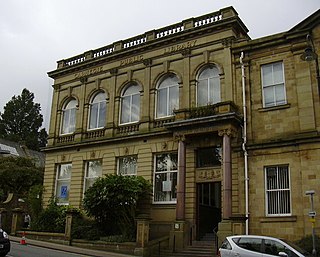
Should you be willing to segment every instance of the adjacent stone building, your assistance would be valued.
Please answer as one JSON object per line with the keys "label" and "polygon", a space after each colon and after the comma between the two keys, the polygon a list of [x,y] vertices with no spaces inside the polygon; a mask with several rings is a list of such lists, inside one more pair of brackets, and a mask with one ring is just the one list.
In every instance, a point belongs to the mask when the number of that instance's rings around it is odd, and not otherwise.
{"label": "adjacent stone building", "polygon": [[54,194],[60,203],[80,208],[85,190],[93,183],[96,178],[105,174],[138,175],[147,178],[153,185],[153,194],[150,212],[150,237],[155,238],[164,235],[174,236],[177,247],[183,247],[215,229],[221,239],[228,234],[248,233],[278,236],[294,240],[311,233],[311,225],[309,221],[310,201],[304,191],[314,190],[315,209],[319,211],[320,131],[320,94],[318,57],[320,46],[320,14],[319,10],[287,32],[253,40],[249,37],[247,28],[232,6],[217,11],[158,29],[59,61],[57,69],[48,73],[54,80],[49,139],[45,152],[46,160],[44,185],[46,189],[44,199],[45,204]]}

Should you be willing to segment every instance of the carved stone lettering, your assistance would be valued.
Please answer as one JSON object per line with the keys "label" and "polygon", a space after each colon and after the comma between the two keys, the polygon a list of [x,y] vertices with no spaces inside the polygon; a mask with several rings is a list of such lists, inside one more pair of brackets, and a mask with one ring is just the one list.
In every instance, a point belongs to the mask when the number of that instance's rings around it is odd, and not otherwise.
{"label": "carved stone lettering", "polygon": [[179,44],[165,48],[164,50],[164,54],[166,54],[180,51],[182,50],[191,48],[195,46],[197,41],[198,40],[194,40],[181,44]]}
{"label": "carved stone lettering", "polygon": [[125,59],[120,61],[120,66],[122,66],[135,63],[138,62],[143,61],[144,59],[143,55],[137,55],[139,56],[135,56],[128,58]]}
{"label": "carved stone lettering", "polygon": [[98,67],[87,70],[80,72],[74,74],[75,78],[87,77],[85,76],[87,76],[96,74],[102,71],[103,71],[103,66],[99,66],[101,67]]}

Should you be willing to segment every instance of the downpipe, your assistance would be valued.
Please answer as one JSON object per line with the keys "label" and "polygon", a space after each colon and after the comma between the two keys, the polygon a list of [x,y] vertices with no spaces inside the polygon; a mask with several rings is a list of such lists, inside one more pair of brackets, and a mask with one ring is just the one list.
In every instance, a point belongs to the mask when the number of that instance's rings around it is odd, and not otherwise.
{"label": "downpipe", "polygon": [[246,149],[247,137],[247,119],[246,104],[245,83],[245,70],[243,62],[244,54],[245,53],[241,52],[240,61],[241,66],[242,84],[242,90],[243,110],[243,118],[242,137],[243,139],[242,148],[244,155],[244,160],[245,190],[245,215],[246,219],[245,224],[245,232],[247,236],[249,232],[249,187],[248,166],[248,154]]}

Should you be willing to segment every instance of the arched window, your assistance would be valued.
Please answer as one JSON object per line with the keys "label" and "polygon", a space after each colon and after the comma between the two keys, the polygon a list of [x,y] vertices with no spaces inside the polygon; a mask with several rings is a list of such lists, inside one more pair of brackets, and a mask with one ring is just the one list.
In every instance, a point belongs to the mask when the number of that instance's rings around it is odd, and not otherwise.
{"label": "arched window", "polygon": [[77,101],[74,99],[73,99],[68,102],[63,110],[62,125],[61,130],[61,134],[67,134],[72,133],[75,131],[76,117]]}
{"label": "arched window", "polygon": [[90,104],[89,124],[88,128],[91,129],[95,129],[104,127],[106,122],[106,107],[107,109],[106,102],[106,94],[101,92],[96,95],[95,96],[92,100]]}
{"label": "arched window", "polygon": [[198,78],[197,89],[197,105],[199,106],[203,106],[217,103],[221,101],[220,88],[220,80],[219,71],[217,67],[215,66],[210,66],[201,71],[201,72]]}
{"label": "arched window", "polygon": [[179,85],[178,83],[179,81],[176,75],[171,74],[163,79],[159,85],[157,89],[157,108],[156,117],[159,118],[173,115],[173,110],[178,109],[179,107]]}
{"label": "arched window", "polygon": [[140,86],[136,84],[132,84],[124,91],[121,97],[121,112],[120,123],[122,124],[139,121],[140,113]]}

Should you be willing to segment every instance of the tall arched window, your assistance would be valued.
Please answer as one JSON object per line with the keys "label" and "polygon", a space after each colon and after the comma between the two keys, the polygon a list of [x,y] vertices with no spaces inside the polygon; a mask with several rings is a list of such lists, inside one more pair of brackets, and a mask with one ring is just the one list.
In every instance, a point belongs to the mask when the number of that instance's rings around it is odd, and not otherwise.
{"label": "tall arched window", "polygon": [[221,101],[220,82],[219,69],[215,66],[210,66],[201,71],[198,78],[197,89],[197,105],[199,106],[203,106],[217,103]]}
{"label": "tall arched window", "polygon": [[139,121],[140,115],[140,90],[141,90],[140,86],[136,84],[132,84],[124,91],[121,97],[121,112],[120,123],[122,124]]}
{"label": "tall arched window", "polygon": [[156,117],[159,118],[173,115],[173,110],[178,109],[179,107],[179,81],[176,75],[171,74],[163,79],[159,85],[157,89],[157,110]]}
{"label": "tall arched window", "polygon": [[73,99],[68,102],[63,110],[62,124],[61,129],[61,134],[67,134],[72,133],[75,131],[76,117],[77,101],[74,99]]}
{"label": "tall arched window", "polygon": [[89,124],[88,128],[91,129],[103,128],[105,126],[106,120],[106,107],[107,109],[106,102],[106,94],[101,92],[100,92],[92,99],[90,105]]}

